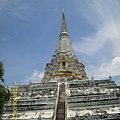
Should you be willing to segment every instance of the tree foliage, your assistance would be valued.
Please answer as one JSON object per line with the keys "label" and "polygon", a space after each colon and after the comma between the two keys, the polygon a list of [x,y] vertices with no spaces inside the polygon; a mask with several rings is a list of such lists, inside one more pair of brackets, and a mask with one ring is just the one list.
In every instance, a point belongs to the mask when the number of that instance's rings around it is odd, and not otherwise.
{"label": "tree foliage", "polygon": [[3,63],[0,61],[0,78],[1,82],[4,82],[4,77],[3,79],[4,73]]}
{"label": "tree foliage", "polygon": [[9,100],[10,98],[10,93],[9,89],[5,86],[4,81],[4,71],[3,64],[0,60],[0,120],[3,112],[5,102]]}

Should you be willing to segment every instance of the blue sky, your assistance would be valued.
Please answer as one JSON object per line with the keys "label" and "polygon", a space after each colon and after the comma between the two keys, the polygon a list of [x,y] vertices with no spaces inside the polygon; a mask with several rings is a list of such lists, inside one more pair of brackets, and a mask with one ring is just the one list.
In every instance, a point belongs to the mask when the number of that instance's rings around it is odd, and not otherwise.
{"label": "blue sky", "polygon": [[67,25],[68,30],[73,47],[78,60],[85,63],[87,75],[91,80],[91,76],[94,76],[95,79],[106,79],[111,75],[116,82],[116,83],[120,85],[120,0],[58,0],[0,0],[0,60],[4,61],[5,75],[5,83],[10,86],[12,85],[14,80],[18,84],[25,84],[32,80],[32,82],[40,82],[44,72],[44,67],[46,63],[50,61],[54,53],[59,36],[60,31],[61,27],[62,8],[64,8],[66,17]]}

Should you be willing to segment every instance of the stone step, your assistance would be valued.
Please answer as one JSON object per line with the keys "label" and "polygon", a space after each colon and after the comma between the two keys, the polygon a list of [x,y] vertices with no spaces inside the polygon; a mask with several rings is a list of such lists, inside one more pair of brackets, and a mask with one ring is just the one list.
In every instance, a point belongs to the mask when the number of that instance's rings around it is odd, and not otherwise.
{"label": "stone step", "polygon": [[63,82],[61,85],[60,83],[59,90],[59,95],[57,107],[56,120],[65,120],[65,85]]}

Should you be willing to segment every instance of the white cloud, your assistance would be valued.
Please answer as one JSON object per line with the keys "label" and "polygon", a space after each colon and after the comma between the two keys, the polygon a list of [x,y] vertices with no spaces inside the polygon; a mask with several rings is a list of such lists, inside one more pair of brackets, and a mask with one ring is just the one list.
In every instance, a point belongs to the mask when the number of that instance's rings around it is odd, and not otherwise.
{"label": "white cloud", "polygon": [[40,82],[44,75],[44,72],[41,72],[37,70],[34,70],[32,74],[28,77],[25,77],[27,78],[23,81],[27,82],[31,82],[29,81],[36,82]]}
{"label": "white cloud", "polygon": [[[120,17],[119,13],[120,9],[120,3],[118,0],[114,1],[109,0],[104,1],[102,0],[100,1],[92,0],[92,2],[87,2],[86,7],[86,11],[82,11],[84,15],[85,19],[87,19],[90,24],[92,24],[93,28],[95,28],[96,32],[93,33],[86,37],[87,36],[82,36],[77,42],[73,43],[73,44],[75,51],[85,54],[89,55],[92,54],[97,54],[98,51],[102,49],[101,48],[107,44],[108,42],[112,44],[112,48],[113,50],[111,54],[111,56],[120,56],[120,46],[119,48],[120,40]],[[78,11],[80,11],[79,8]]]}
{"label": "white cloud", "polygon": [[[10,17],[13,17],[24,20],[31,20],[31,17],[32,19],[34,14],[34,17],[41,15],[42,14],[39,12],[43,11],[41,12],[46,11],[55,10],[57,9],[56,6],[53,8],[52,9],[48,8],[50,5],[49,6],[48,2],[44,2],[38,1],[34,2],[33,0],[24,0],[26,1],[20,0],[0,0],[0,19],[4,19],[2,18],[5,17],[6,15],[10,15]],[[44,7],[45,5],[46,7]],[[1,16],[3,15],[3,17]]]}
{"label": "white cloud", "polygon": [[97,67],[93,66],[88,66],[88,75],[89,77],[93,76],[97,79],[105,78],[109,76],[109,75],[114,76],[119,76],[120,74],[120,57],[115,57],[113,60],[106,63],[104,63]]}
{"label": "white cloud", "polygon": [[[73,43],[74,50],[86,57],[87,54],[88,60],[92,57],[92,64],[89,63],[87,67],[88,78],[89,77],[93,76],[97,79],[105,78],[109,76],[109,75],[114,76],[119,76],[120,74],[120,14],[120,1],[118,0],[113,1],[113,0],[93,0],[85,2],[86,9],[82,9],[82,11],[80,6],[81,4],[78,0],[78,6],[80,7],[76,7],[79,14],[83,16],[84,16],[85,20],[87,20],[89,24],[93,27],[94,31],[91,35],[91,31],[88,36],[81,36],[80,39],[79,39]],[[98,61],[99,58],[99,62],[95,62],[95,64],[94,65],[94,61]]]}
{"label": "white cloud", "polygon": [[[0,16],[3,16],[1,15],[6,14],[17,18],[25,20],[29,20],[30,17],[32,12],[37,11],[35,10],[39,10],[35,7],[33,7],[33,3],[35,2],[28,1],[24,1],[24,2],[21,0],[16,0],[18,1],[12,0],[1,0],[0,3]],[[2,18],[3,17],[0,18],[1,20]]]}

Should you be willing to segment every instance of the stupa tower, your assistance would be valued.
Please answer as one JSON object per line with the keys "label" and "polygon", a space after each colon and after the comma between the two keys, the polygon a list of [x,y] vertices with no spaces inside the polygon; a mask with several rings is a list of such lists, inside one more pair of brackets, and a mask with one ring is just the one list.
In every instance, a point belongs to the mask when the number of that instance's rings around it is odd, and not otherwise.
{"label": "stupa tower", "polygon": [[73,51],[72,45],[70,40],[67,28],[66,20],[64,10],[63,8],[62,15],[62,22],[61,31],[59,37],[59,38],[54,55],[52,57],[51,62],[46,64],[45,69],[44,76],[42,80],[42,82],[52,81],[58,80],[54,78],[65,77],[70,78],[74,78],[74,80],[77,79],[79,80],[88,79],[86,75],[84,63],[82,62],[78,62],[78,61]]}
{"label": "stupa tower", "polygon": [[85,67],[83,63],[78,61],[73,51],[72,45],[69,36],[66,23],[65,15],[63,9],[62,16],[62,25],[61,30],[55,52],[50,62],[46,64],[45,69],[44,76],[41,83],[40,82],[36,83],[31,82],[28,84],[13,84],[11,91],[11,99],[5,104],[4,113],[1,120],[120,120],[120,86],[116,85],[114,80],[112,80],[111,75],[108,79],[102,80],[95,80],[94,77],[88,80],[85,70]]}

